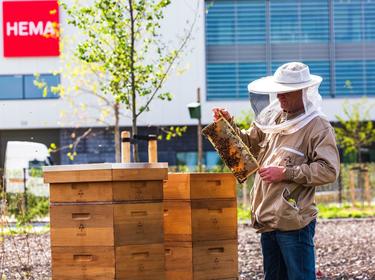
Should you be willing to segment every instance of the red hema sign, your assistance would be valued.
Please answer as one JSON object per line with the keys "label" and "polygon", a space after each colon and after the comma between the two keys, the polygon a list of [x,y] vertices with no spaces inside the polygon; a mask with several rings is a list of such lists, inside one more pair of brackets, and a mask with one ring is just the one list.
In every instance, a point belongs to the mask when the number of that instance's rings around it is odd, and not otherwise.
{"label": "red hema sign", "polygon": [[59,56],[60,52],[59,47],[59,22],[58,1],[43,0],[35,1],[5,1],[3,3],[3,31],[4,53],[4,57],[50,56]]}

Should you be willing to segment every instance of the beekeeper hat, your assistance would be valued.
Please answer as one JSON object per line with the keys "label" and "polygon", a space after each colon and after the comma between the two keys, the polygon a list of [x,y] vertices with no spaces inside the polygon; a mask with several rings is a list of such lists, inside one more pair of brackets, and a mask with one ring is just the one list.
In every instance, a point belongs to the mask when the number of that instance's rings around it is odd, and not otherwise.
{"label": "beekeeper hat", "polygon": [[315,75],[310,74],[310,71],[308,66],[300,62],[290,62],[280,66],[275,72],[273,76],[269,76],[258,79],[252,82],[248,86],[248,91],[253,93],[262,94],[282,93],[291,92],[320,84],[322,80],[322,77]]}

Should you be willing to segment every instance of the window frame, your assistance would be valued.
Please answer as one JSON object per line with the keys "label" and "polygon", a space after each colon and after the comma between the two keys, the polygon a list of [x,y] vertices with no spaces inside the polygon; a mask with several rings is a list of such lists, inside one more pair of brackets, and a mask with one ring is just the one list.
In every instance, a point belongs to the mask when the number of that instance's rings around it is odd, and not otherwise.
{"label": "window frame", "polygon": [[[26,78],[32,76],[34,76],[34,74],[3,74],[5,75],[0,75],[0,79],[2,77],[21,77],[21,81],[22,85],[21,84],[22,91],[22,95],[20,99],[20,97],[14,98],[3,98],[0,92],[0,101],[17,101],[24,100],[22,101],[31,100],[56,100],[60,98],[60,94],[54,94],[50,92],[50,89],[48,89],[48,93],[46,97],[41,96],[41,97],[30,98],[26,97]],[[50,76],[48,77],[53,76],[57,77],[57,85],[61,84],[61,75],[59,74],[55,75],[50,73],[43,73],[38,75],[40,75],[40,80],[43,80],[43,77]],[[51,86],[50,84],[47,86]]]}

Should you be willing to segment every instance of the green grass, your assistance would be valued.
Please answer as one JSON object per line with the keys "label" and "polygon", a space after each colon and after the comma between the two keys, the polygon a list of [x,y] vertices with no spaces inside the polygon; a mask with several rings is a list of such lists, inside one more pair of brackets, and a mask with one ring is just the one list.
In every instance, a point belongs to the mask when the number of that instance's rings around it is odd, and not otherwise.
{"label": "green grass", "polygon": [[250,208],[244,208],[241,206],[240,206],[236,209],[238,210],[237,213],[238,220],[244,221],[246,220],[250,220],[251,218],[251,213]]}
{"label": "green grass", "polygon": [[37,231],[30,225],[25,225],[13,227],[6,227],[0,228],[0,240],[2,236],[11,236],[29,234],[44,234],[49,232],[50,230],[50,226],[48,223],[47,225],[40,227],[39,226]]}
{"label": "green grass", "polygon": [[[366,206],[362,207],[361,205],[356,205],[354,206],[347,204],[340,206],[336,204],[318,204],[319,214],[319,218],[331,219],[336,218],[358,218],[375,217],[375,206]],[[238,219],[242,221],[249,220],[251,216],[250,208],[244,208],[240,205],[238,208]]]}
{"label": "green grass", "polygon": [[318,204],[319,213],[319,217],[322,218],[330,219],[335,218],[356,218],[375,217],[375,206],[367,206],[355,205],[354,207],[350,205],[346,204],[341,206],[337,205]]}

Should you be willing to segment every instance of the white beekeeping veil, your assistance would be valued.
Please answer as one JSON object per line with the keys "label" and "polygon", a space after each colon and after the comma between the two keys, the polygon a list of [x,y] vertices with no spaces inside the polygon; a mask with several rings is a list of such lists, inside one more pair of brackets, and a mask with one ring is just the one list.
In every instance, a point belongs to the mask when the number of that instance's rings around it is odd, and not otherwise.
{"label": "white beekeeping veil", "polygon": [[[311,75],[308,66],[299,62],[291,62],[280,66],[272,76],[265,77],[254,81],[248,85],[248,89],[251,94],[269,94],[270,98],[270,104],[260,111],[256,118],[255,123],[264,133],[273,133],[290,134],[297,131],[306,125],[314,118],[318,116],[325,117],[321,110],[321,106],[322,98],[318,90],[320,84],[322,80],[321,76]],[[302,89],[302,93],[304,108],[304,112],[297,117],[278,124],[276,121],[283,111],[277,98],[277,93],[285,93],[297,91]]]}

